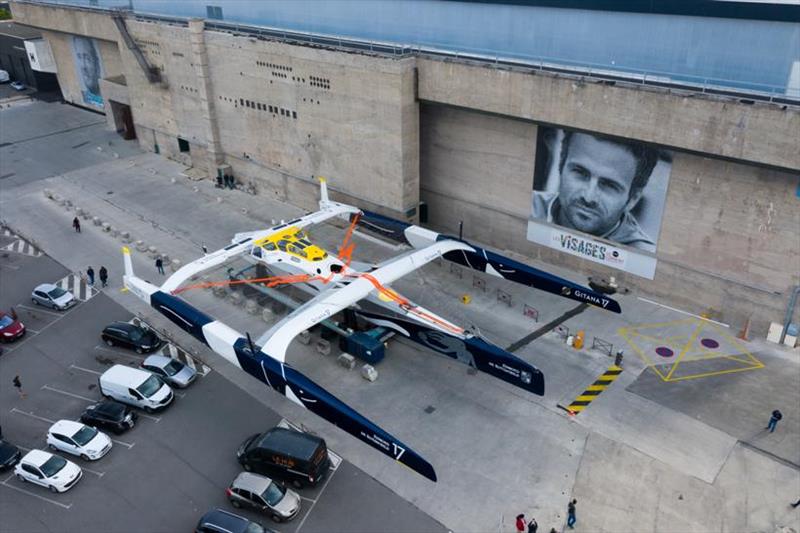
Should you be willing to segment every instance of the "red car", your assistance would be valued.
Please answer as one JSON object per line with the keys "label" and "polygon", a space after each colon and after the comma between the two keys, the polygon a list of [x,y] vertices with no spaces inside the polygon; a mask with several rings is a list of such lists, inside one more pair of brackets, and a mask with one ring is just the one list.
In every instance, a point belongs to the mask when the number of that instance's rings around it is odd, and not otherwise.
{"label": "red car", "polygon": [[23,336],[26,330],[24,324],[10,315],[0,310],[0,341],[5,342],[11,342]]}

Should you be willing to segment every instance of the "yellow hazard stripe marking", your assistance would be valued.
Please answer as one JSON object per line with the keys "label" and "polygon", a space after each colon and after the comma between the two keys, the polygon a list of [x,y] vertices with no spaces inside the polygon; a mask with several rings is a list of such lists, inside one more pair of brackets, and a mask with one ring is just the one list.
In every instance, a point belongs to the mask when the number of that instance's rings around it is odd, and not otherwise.
{"label": "yellow hazard stripe marking", "polygon": [[616,365],[612,365],[591,385],[569,405],[567,409],[573,413],[581,412],[587,406],[603,391],[617,379],[622,372],[624,370]]}

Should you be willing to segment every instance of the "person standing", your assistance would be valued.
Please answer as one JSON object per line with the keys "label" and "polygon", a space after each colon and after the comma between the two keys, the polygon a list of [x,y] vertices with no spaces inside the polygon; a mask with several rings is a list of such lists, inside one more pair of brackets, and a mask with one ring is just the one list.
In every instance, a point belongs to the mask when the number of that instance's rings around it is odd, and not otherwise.
{"label": "person standing", "polygon": [[536,518],[531,518],[527,525],[527,533],[537,533],[538,528],[538,524],[535,519]]}
{"label": "person standing", "polygon": [[165,273],[163,266],[163,261],[161,257],[157,257],[155,261],[155,265],[159,274],[164,275]]}
{"label": "person standing", "polygon": [[517,533],[525,533],[526,527],[524,514],[518,514],[516,517],[516,529]]}
{"label": "person standing", "polygon": [[16,375],[13,380],[12,382],[14,387],[16,388],[21,399],[25,399],[26,397],[26,393],[22,390],[22,386],[21,381],[19,375]]}
{"label": "person standing", "polygon": [[103,287],[107,287],[108,273],[107,269],[103,266],[101,266],[99,272],[99,278]]}
{"label": "person standing", "polygon": [[94,279],[95,273],[92,267],[90,266],[89,266],[86,271],[88,283],[91,286],[95,285],[94,284]]}
{"label": "person standing", "polygon": [[793,508],[798,508],[796,507],[800,506],[800,499],[799,499],[795,502],[790,504]]}
{"label": "person standing", "polygon": [[770,433],[774,432],[777,424],[782,418],[782,413],[777,409],[772,412],[768,425],[766,429],[769,429]]}
{"label": "person standing", "polygon": [[72,225],[74,229],[77,233],[81,232],[80,222],[78,217],[77,216],[72,220]]}
{"label": "person standing", "polygon": [[576,522],[576,506],[578,500],[574,499],[569,502],[568,507],[568,511],[567,526],[571,529],[573,529]]}

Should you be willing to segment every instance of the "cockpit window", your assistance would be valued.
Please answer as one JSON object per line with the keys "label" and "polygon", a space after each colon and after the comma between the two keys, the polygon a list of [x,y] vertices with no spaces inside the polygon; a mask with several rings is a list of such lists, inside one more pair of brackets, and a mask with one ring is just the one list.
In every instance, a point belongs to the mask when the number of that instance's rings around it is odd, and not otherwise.
{"label": "cockpit window", "polygon": [[302,257],[307,257],[307,255],[305,249],[296,245],[297,244],[292,244],[287,247],[287,251],[291,253],[293,253]]}
{"label": "cockpit window", "polygon": [[291,243],[288,241],[284,240],[280,240],[277,244],[278,249],[282,251],[287,251],[287,246]]}
{"label": "cockpit window", "polygon": [[268,251],[274,251],[276,248],[275,244],[273,242],[269,241],[270,242],[266,242],[263,246],[264,249]]}

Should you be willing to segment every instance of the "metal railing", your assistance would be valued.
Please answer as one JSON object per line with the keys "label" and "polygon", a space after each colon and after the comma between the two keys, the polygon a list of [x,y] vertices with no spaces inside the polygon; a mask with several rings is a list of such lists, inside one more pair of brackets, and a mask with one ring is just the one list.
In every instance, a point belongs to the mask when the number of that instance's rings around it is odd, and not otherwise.
{"label": "metal railing", "polygon": [[[412,45],[277,28],[212,20],[205,20],[206,29],[267,40],[278,40],[292,44],[322,47],[342,51],[352,51],[396,58],[414,56],[441,60],[494,65],[499,68],[573,76],[613,85],[643,86],[730,98],[746,103],[767,102],[782,105],[800,106],[800,87],[797,95],[788,93],[788,87],[718,78],[696,76],[689,74],[639,69],[631,67],[602,65],[559,58],[503,55],[488,49],[457,50],[440,43],[420,43]],[[132,11],[130,16],[136,20],[187,27],[189,18]],[[95,12],[119,13],[120,9],[95,6],[76,5],[71,3],[46,0],[16,0],[21,3],[41,4]]]}

